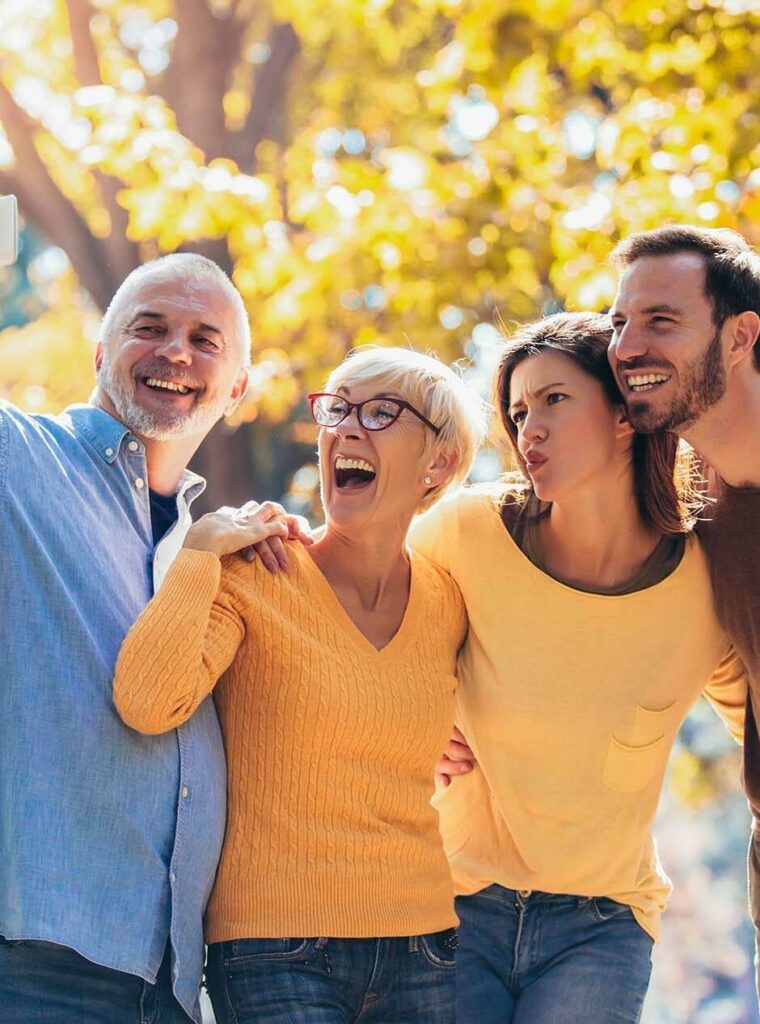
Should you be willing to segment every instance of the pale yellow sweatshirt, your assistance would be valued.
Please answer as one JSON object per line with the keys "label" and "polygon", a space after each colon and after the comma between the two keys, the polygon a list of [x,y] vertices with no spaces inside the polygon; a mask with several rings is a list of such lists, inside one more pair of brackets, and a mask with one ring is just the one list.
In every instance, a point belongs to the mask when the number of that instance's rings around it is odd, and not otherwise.
{"label": "pale yellow sweatshirt", "polygon": [[462,592],[471,625],[458,665],[457,718],[477,757],[479,768],[468,776],[457,778],[435,800],[458,894],[472,894],[495,882],[505,887],[584,896],[605,896],[630,905],[640,925],[654,938],[671,885],[660,864],[651,830],[669,754],[679,727],[694,700],[703,689],[738,739],[742,736],[746,689],[744,670],[717,621],[705,558],[695,537],[688,537],[682,562],[668,578],[653,587],[628,595],[604,596],[577,591],[538,570],[518,548],[501,521],[496,489],[463,491],[440,504],[416,524],[412,539],[415,547],[450,573]]}
{"label": "pale yellow sweatshirt", "polygon": [[453,724],[456,655],[467,626],[460,596],[449,576],[420,556],[413,556],[410,598],[401,626],[389,644],[378,652],[356,627],[306,550],[298,543],[289,548],[290,569],[273,577],[262,565],[192,550],[181,551],[160,589],[130,631],[117,662],[114,699],[125,722],[146,733],[164,732],[184,722],[214,687],[228,764],[228,822],[221,862],[207,911],[206,932],[209,943],[247,937],[329,936],[364,937],[425,934],[455,925],[451,877],[431,800],[434,768]]}

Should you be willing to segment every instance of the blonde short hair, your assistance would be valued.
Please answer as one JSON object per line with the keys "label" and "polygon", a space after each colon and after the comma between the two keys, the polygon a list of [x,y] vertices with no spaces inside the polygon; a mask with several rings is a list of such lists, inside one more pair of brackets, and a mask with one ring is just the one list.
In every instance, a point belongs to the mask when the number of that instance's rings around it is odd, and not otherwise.
{"label": "blonde short hair", "polygon": [[368,345],[354,349],[330,375],[325,386],[327,391],[359,384],[376,387],[379,393],[387,392],[399,395],[439,428],[438,435],[427,428],[424,456],[432,458],[439,452],[455,453],[457,461],[453,473],[443,484],[429,489],[420,504],[419,513],[428,509],[448,490],[463,483],[468,476],[487,427],[487,405],[475,389],[465,381],[460,371],[449,366],[436,357],[405,348]]}

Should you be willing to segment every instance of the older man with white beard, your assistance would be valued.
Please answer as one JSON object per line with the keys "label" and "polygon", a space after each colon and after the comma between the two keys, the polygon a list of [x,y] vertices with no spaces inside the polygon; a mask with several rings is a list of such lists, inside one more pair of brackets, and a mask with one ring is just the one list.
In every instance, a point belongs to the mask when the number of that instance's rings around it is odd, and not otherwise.
{"label": "older man with white beard", "polygon": [[209,699],[184,726],[164,736],[144,737],[124,727],[111,702],[111,679],[122,639],[160,581],[190,522],[189,506],[205,484],[185,467],[213,423],[236,407],[246,388],[250,343],[248,321],[240,295],[219,267],[199,256],[173,254],[139,268],[123,282],[104,318],[96,354],[97,384],[89,404],[73,406],[57,417],[31,416],[0,403],[0,545],[4,575],[0,611],[0,646],[3,664],[0,691],[0,1020],[5,1024],[172,1024],[200,1019],[198,996],[203,963],[202,912],[215,874],[226,814],[224,757],[216,716]]}

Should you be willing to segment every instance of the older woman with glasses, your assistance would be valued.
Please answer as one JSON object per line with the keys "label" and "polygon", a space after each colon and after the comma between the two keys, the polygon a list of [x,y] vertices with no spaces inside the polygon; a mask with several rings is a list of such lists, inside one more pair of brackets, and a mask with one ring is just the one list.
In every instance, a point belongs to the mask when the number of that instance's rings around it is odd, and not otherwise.
{"label": "older woman with glasses", "polygon": [[196,522],[162,588],[135,624],[120,654],[114,687],[116,705],[125,722],[144,733],[164,732],[184,722],[214,689],[228,758],[228,826],[219,872],[207,911],[208,984],[218,1024],[259,1021],[334,1024],[353,1022],[453,1022],[455,923],[451,879],[430,800],[434,767],[452,728],[456,657],[467,627],[461,599],[449,576],[407,548],[407,532],[414,516],[467,476],[484,428],[483,408],[477,395],[450,369],[435,359],[403,349],[361,349],[332,373],[325,392],[308,396],[319,431],[319,458],[326,529],[312,546],[290,545],[288,572],[274,575],[232,553],[288,530],[284,509],[271,503],[212,513]]}

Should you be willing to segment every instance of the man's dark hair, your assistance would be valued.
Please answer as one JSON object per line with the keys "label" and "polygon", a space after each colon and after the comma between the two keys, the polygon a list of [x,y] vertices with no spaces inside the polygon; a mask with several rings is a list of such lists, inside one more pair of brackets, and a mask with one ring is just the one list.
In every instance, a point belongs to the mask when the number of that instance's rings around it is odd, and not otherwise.
{"label": "man's dark hair", "polygon": [[[670,255],[682,252],[692,252],[702,256],[705,268],[705,294],[712,304],[714,325],[719,330],[727,318],[748,311],[753,311],[760,316],[760,257],[740,234],[728,229],[710,229],[687,225],[675,225],[633,234],[619,243],[612,253],[611,259],[618,267],[628,267],[641,257]],[[760,370],[760,345],[756,341],[753,354],[756,369]]]}

